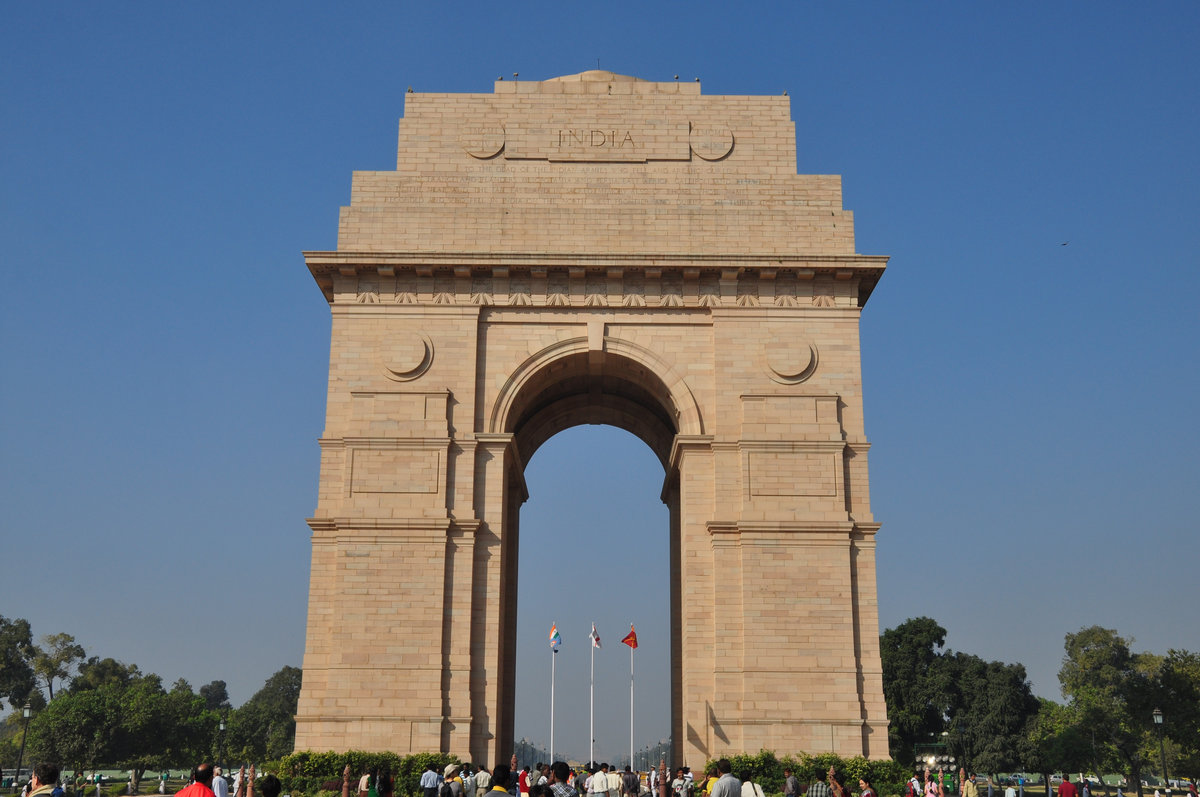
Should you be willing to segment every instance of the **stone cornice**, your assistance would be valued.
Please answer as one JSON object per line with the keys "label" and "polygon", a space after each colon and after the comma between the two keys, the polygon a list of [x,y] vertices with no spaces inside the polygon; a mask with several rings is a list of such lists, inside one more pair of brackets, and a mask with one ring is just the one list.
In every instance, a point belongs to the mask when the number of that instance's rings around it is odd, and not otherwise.
{"label": "stone cornice", "polygon": [[[445,303],[538,306],[579,306],[672,307],[687,306],[757,308],[761,306],[793,307],[809,304],[819,307],[835,307],[832,297],[809,290],[807,295],[781,287],[790,282],[810,283],[818,279],[854,283],[858,308],[866,302],[886,267],[888,256],[811,254],[687,254],[641,253],[635,255],[562,253],[392,252],[311,251],[303,253],[311,273],[331,304],[335,298],[337,279],[367,281],[404,279],[424,281],[423,289],[396,291],[392,302],[368,290],[357,293],[355,300],[362,303],[437,304]],[[479,279],[509,279],[539,282],[540,291],[533,290],[521,301],[498,300],[478,289]],[[668,290],[657,296],[679,295],[679,300],[654,301],[653,286],[674,280],[694,289],[690,299]],[[643,301],[625,301],[626,292],[612,290],[612,285],[625,283],[627,276]],[[603,290],[591,291],[586,285],[607,284]]]}

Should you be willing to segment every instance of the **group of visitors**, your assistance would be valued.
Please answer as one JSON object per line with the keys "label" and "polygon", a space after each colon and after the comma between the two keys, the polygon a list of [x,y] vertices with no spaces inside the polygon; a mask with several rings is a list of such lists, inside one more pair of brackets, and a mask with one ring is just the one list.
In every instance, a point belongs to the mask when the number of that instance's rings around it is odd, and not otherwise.
{"label": "group of visitors", "polygon": [[[754,781],[748,772],[733,774],[731,762],[723,757],[697,780],[686,766],[677,768],[670,786],[672,797],[766,797],[762,785]],[[841,776],[831,767],[824,780],[817,780],[809,784],[802,784],[790,767],[784,769],[783,797],[878,797],[868,778],[858,779],[859,791],[852,794],[851,789],[843,785]],[[653,792],[658,777],[652,769],[649,784]]]}
{"label": "group of visitors", "polygon": [[[244,766],[233,780],[232,786],[218,767],[205,762],[192,770],[188,785],[177,793],[174,797],[279,797],[282,790],[282,783],[275,775],[269,774],[256,782],[255,768],[251,766],[248,772]],[[54,763],[42,762],[33,767],[31,776],[23,791],[24,797],[72,797],[66,788],[72,786],[72,780],[68,777],[65,784],[62,780],[60,767]],[[88,782],[79,772],[73,784],[77,794],[82,793]],[[94,780],[98,786],[102,785],[102,779],[98,774]],[[160,782],[165,784],[166,778],[165,773]]]}

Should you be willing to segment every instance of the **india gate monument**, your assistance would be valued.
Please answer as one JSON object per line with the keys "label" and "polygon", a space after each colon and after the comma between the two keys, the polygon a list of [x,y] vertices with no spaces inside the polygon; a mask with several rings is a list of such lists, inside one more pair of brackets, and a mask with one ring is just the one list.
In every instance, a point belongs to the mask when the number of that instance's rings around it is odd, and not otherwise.
{"label": "india gate monument", "polygon": [[651,82],[600,70],[539,81],[497,81],[491,94],[406,93],[395,171],[354,173],[350,205],[340,210],[337,250],[305,252],[306,263],[332,310],[332,342],[318,499],[312,529],[312,568],[296,749],[442,751],[490,764],[508,761],[513,749],[519,532],[526,462],[555,433],[580,424],[607,424],[632,432],[652,449],[664,469],[660,493],[669,515],[672,734],[677,762],[695,766],[726,753],[767,750],[888,757],[887,728],[879,654],[874,519],[870,511],[858,320],[888,258],[856,254],[852,212],[843,209],[839,176],[797,174],[796,140],[788,96],[704,96],[699,82]]}

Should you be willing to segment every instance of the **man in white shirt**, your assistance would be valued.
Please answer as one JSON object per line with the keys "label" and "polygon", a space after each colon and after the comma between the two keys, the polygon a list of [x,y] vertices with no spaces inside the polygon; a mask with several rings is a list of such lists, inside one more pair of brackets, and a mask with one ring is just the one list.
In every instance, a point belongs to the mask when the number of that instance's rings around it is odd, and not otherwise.
{"label": "man in white shirt", "polygon": [[211,786],[215,797],[229,797],[229,788],[228,783],[223,776],[221,767],[215,767],[213,779]]}

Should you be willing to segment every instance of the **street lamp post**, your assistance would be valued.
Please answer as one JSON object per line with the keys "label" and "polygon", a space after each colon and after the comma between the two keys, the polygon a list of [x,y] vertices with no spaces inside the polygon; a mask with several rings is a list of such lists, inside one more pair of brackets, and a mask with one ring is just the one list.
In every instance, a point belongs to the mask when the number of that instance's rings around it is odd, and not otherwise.
{"label": "street lamp post", "polygon": [[226,727],[226,722],[224,716],[222,716],[219,722],[219,731],[220,733],[219,740],[218,759],[220,760],[222,768],[224,768],[224,760],[223,756],[224,752],[224,742]]}
{"label": "street lamp post", "polygon": [[25,747],[28,722],[31,716],[31,705],[27,702],[22,709],[23,724],[22,739],[14,782],[14,791],[18,785],[23,759],[23,755]]}
{"label": "street lamp post", "polygon": [[1163,742],[1162,726],[1164,717],[1163,713],[1160,708],[1155,708],[1152,714],[1153,720],[1158,734],[1160,746],[1160,762],[1163,781],[1166,786],[1168,779],[1165,761],[1165,750]]}

